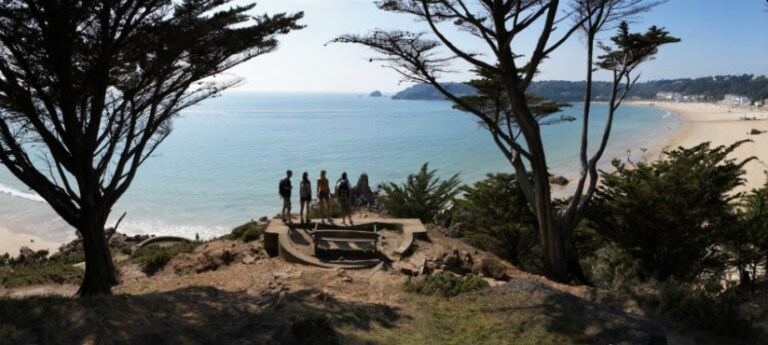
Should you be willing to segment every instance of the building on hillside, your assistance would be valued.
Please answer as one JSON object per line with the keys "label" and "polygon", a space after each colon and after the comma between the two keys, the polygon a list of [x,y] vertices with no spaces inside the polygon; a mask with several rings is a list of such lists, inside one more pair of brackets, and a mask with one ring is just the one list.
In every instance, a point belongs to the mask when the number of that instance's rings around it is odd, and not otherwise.
{"label": "building on hillside", "polygon": [[681,101],[683,97],[682,93],[676,92],[660,91],[662,92],[657,92],[656,97],[656,99],[660,100],[675,101]]}
{"label": "building on hillside", "polygon": [[730,94],[726,94],[721,104],[734,107],[741,106],[750,106],[753,104],[751,99],[748,96]]}

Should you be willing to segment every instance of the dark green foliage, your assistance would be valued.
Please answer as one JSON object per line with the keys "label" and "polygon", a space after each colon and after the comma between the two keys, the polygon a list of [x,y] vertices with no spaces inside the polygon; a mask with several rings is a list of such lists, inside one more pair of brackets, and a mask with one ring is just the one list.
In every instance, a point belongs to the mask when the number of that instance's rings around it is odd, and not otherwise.
{"label": "dark green foliage", "polygon": [[1,255],[0,256],[0,266],[3,266],[7,264],[10,260],[11,259],[9,253],[6,252],[5,254]]}
{"label": "dark green foliage", "polygon": [[266,228],[266,224],[262,225],[255,221],[249,222],[234,228],[231,232],[230,239],[240,239],[246,242],[250,242],[259,239],[263,233]]}
{"label": "dark green foliage", "polygon": [[384,207],[393,217],[402,218],[418,218],[425,222],[434,222],[438,214],[446,209],[451,201],[459,192],[460,181],[457,173],[444,182],[435,176],[436,170],[428,171],[428,163],[425,163],[417,174],[410,174],[404,184],[398,185],[392,182],[384,183],[382,187],[385,192],[382,201]]}
{"label": "dark green foliage", "polygon": [[595,251],[584,256],[581,263],[585,273],[590,280],[595,286],[612,291],[630,291],[632,286],[636,284],[638,279],[641,275],[640,266],[640,262],[632,257],[623,249],[611,243],[607,243]]}
{"label": "dark green foliage", "polygon": [[4,267],[0,268],[0,285],[7,288],[21,287],[25,286],[41,284],[77,284],[82,280],[84,271],[81,269],[68,264],[54,263],[49,264],[33,265],[28,266],[20,265],[9,267]]}
{"label": "dark green foliage", "polygon": [[643,162],[630,166],[615,161],[614,165],[617,170],[614,174],[603,173],[603,184],[598,191],[589,215],[596,232],[627,252],[633,258],[639,260],[641,270],[645,277],[654,277],[662,281],[672,276],[688,281],[696,278],[708,269],[715,270],[721,269],[725,266],[716,244],[728,233],[727,226],[736,220],[729,203],[740,195],[729,194],[733,188],[743,183],[742,168],[746,161],[738,162],[726,157],[743,142],[726,147],[711,148],[708,142],[691,148],[679,148],[666,153],[666,157],[653,163]]}
{"label": "dark green foliage", "polygon": [[727,290],[722,293],[718,282],[706,284],[704,288],[697,288],[691,284],[670,279],[662,285],[660,293],[660,304],[661,310],[667,313],[676,320],[681,321],[692,327],[710,331],[715,333],[745,337],[749,335],[754,320],[742,312],[739,307],[743,300],[743,296],[736,290]]}
{"label": "dark green foliage", "polygon": [[469,275],[462,277],[448,273],[439,272],[430,275],[425,278],[406,282],[405,289],[407,292],[411,292],[428,295],[437,295],[443,297],[452,297],[460,294],[484,289],[490,286],[485,280],[473,275]]}
{"label": "dark green foliage", "polygon": [[156,245],[149,245],[144,247],[138,248],[132,256],[133,260],[141,265],[143,271],[149,275],[153,275],[164,267],[168,262],[179,254],[192,252],[201,242],[182,242],[170,246],[164,247]]}
{"label": "dark green foliage", "polygon": [[725,242],[726,246],[731,257],[731,264],[741,272],[749,273],[750,282],[753,283],[757,276],[758,268],[768,256],[768,179],[762,188],[753,190],[742,198],[737,208],[738,221],[733,223],[730,228],[731,232]]}
{"label": "dark green foliage", "polygon": [[473,245],[481,249],[489,251],[510,262],[520,268],[530,271],[540,271],[540,243],[536,225],[536,219],[527,203],[514,174],[488,174],[486,179],[478,182],[471,186],[461,187],[464,193],[460,199],[456,200],[454,211],[454,221],[460,225],[460,236]]}
{"label": "dark green foliage", "polygon": [[81,250],[79,251],[75,251],[70,253],[65,256],[59,254],[55,254],[49,259],[54,262],[65,264],[75,264],[80,263],[85,261],[85,253]]}

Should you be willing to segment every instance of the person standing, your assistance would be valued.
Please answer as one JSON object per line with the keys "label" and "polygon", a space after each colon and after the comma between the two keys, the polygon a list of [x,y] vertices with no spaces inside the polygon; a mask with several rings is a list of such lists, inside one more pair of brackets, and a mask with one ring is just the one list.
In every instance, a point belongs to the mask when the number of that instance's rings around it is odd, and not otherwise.
{"label": "person standing", "polygon": [[346,226],[345,218],[349,218],[350,225],[354,225],[352,221],[351,214],[351,187],[346,172],[343,172],[341,178],[337,182],[335,187],[336,197],[338,198],[342,211],[342,223]]}
{"label": "person standing", "polygon": [[309,224],[309,212],[310,204],[312,197],[311,183],[308,177],[308,174],[305,170],[302,175],[302,179],[300,183],[300,187],[299,191],[300,197],[300,216],[302,224]]}
{"label": "person standing", "polygon": [[317,181],[317,192],[319,201],[319,205],[322,217],[321,221],[324,223],[327,216],[328,222],[332,222],[330,206],[330,192],[329,181],[326,176],[326,170],[321,170],[320,177]]}
{"label": "person standing", "polygon": [[286,173],[286,177],[280,181],[279,186],[279,193],[283,201],[283,205],[281,213],[283,222],[290,222],[291,200],[290,201],[292,187],[290,179],[292,176],[292,171],[287,169]]}

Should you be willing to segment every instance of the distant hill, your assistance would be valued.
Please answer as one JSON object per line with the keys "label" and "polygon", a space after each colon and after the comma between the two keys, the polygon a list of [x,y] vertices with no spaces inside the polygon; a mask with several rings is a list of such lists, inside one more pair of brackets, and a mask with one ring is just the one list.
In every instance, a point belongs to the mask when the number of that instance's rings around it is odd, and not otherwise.
{"label": "distant hill", "polygon": [[[392,99],[415,100],[445,100],[445,97],[435,88],[429,84],[417,84],[399,92],[392,96]],[[475,92],[474,88],[463,83],[441,83],[443,87],[459,96],[464,96],[474,94]]]}
{"label": "distant hill", "polygon": [[[734,94],[745,95],[754,100],[761,100],[768,97],[768,76],[742,75],[740,76],[714,76],[692,79],[675,79],[650,81],[636,84],[629,96],[650,99],[655,98],[657,92],[667,91],[693,95],[703,95],[712,100],[721,100],[725,94]],[[530,91],[540,97],[563,102],[575,102],[583,100],[586,85],[586,81],[554,81],[538,81],[531,84]],[[444,100],[446,98],[429,84],[417,84],[395,94],[392,99]],[[611,82],[593,82],[593,100],[604,101],[609,100]],[[471,87],[463,83],[444,83],[445,87],[461,96],[473,94],[475,90]]]}

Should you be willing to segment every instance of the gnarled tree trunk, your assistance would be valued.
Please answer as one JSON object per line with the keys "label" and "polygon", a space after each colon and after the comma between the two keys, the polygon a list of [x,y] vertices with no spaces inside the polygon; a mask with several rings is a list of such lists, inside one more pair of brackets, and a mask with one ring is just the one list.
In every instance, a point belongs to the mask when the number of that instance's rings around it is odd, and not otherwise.
{"label": "gnarled tree trunk", "polygon": [[83,212],[78,228],[83,238],[83,246],[85,254],[85,276],[78,293],[81,296],[110,295],[112,286],[118,285],[116,272],[106,238],[104,228],[106,221],[106,217],[90,212]]}

